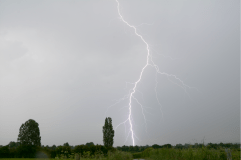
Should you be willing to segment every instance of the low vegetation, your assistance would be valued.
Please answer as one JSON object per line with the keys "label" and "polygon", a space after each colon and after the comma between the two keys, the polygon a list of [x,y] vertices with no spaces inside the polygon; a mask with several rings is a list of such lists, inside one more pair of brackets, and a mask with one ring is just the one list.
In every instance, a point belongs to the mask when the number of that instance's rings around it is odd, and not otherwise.
{"label": "low vegetation", "polygon": [[0,146],[0,158],[6,159],[10,159],[18,160],[18,158],[32,160],[31,158],[39,158],[60,160],[64,159],[87,160],[131,160],[135,159],[156,160],[224,160],[229,159],[236,160],[240,160],[240,144],[224,143],[215,144],[211,143],[204,145],[204,143],[195,143],[194,145],[186,144],[185,145],[179,144],[173,146],[170,144],[161,145],[155,144],[151,146],[145,145],[147,146],[119,146],[115,148],[113,146],[114,141],[113,139],[114,135],[114,131],[112,125],[112,121],[110,117],[105,119],[105,123],[103,127],[103,139],[104,145],[96,145],[92,142],[80,145],[72,146],[69,145],[68,142],[62,145],[58,146],[53,145],[52,147],[41,145],[41,139],[39,127],[37,122],[31,119],[27,121],[21,125],[20,130],[18,137],[18,142],[11,142],[5,146]]}
{"label": "low vegetation", "polygon": [[[63,151],[62,150],[60,154],[56,154],[56,157],[52,157],[45,151],[44,153],[48,156],[43,160],[46,160],[46,158],[58,160],[65,159],[72,159],[79,160],[78,156],[82,160],[131,160],[135,159],[156,160],[227,160],[228,156],[227,152],[228,150],[230,151],[232,160],[239,160],[241,159],[240,154],[240,148],[236,148],[232,147],[229,149],[225,150],[225,148],[219,147],[215,149],[210,147],[209,145],[205,146],[203,144],[202,148],[194,148],[194,147],[190,145],[189,148],[184,148],[180,149],[174,147],[170,148],[159,148],[155,149],[151,147],[145,149],[144,151],[140,152],[126,152],[118,150],[115,148],[109,148],[106,153],[104,153],[100,150],[96,150],[95,152],[90,151],[92,150],[87,151],[83,151],[82,154],[79,152],[75,152],[78,150]],[[13,160],[18,160],[18,158],[10,158]],[[11,157],[7,157],[2,159],[6,160],[4,159],[8,159]],[[34,160],[29,158],[28,158],[28,160]],[[76,148],[80,149],[79,147]],[[23,158],[20,159],[23,160]]]}
{"label": "low vegetation", "polygon": [[[170,149],[166,148],[158,149],[154,149],[150,150],[148,154],[147,154],[143,152],[142,157],[148,160],[227,160],[228,157],[227,154],[223,148],[217,149],[209,149],[206,147],[202,147],[204,148],[195,149],[191,148],[185,149],[176,149],[172,148]],[[232,160],[239,160],[240,158],[240,149],[233,149],[232,151],[231,149]]]}

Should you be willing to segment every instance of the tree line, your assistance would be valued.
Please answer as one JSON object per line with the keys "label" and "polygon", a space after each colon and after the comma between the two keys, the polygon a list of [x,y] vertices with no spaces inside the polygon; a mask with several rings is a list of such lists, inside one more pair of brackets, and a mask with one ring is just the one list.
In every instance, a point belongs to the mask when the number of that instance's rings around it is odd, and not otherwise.
{"label": "tree line", "polygon": [[183,144],[177,144],[174,146],[170,145],[172,144],[167,144],[161,145],[155,144],[151,146],[148,145],[144,146],[125,146],[125,145],[121,147],[119,146],[116,147],[117,150],[128,152],[134,152],[132,153],[139,152],[143,152],[145,149],[150,148],[157,149],[162,148],[166,148],[183,149],[194,148],[199,149],[197,148],[207,147],[209,149],[229,148],[232,149],[238,149],[240,148],[240,144],[238,143],[222,143],[222,142],[218,144],[216,143],[209,143],[205,145],[203,143],[187,144],[181,145]]}
{"label": "tree line", "polygon": [[[19,134],[17,140],[17,142],[11,141],[8,145],[4,146],[0,146],[0,158],[53,158],[57,157],[61,158],[62,157],[69,158],[75,154],[79,154],[83,157],[89,157],[99,155],[106,156],[109,150],[113,152],[117,150],[127,152],[133,152],[131,153],[142,152],[148,148],[152,148],[156,149],[161,148],[173,148],[178,149],[197,148],[201,148],[205,145],[201,143],[196,143],[192,145],[190,144],[177,144],[175,147],[170,144],[161,145],[155,144],[151,146],[148,145],[144,146],[127,146],[123,145],[122,147],[119,146],[115,148],[113,147],[114,141],[113,136],[114,138],[114,132],[112,124],[112,120],[109,116],[105,121],[104,125],[102,129],[103,135],[103,141],[104,145],[96,144],[96,145],[92,142],[87,143],[82,145],[70,146],[68,142],[67,142],[62,145],[58,146],[54,145],[50,147],[51,146],[45,145],[47,146],[41,145],[41,139],[39,127],[37,122],[31,119],[22,124],[19,130]],[[209,143],[205,146],[209,149],[213,148],[214,149],[222,148],[239,149],[241,144],[237,143],[233,144],[231,143]]]}
{"label": "tree line", "polygon": [[220,144],[214,143],[209,143],[205,145],[201,143],[192,144],[183,144],[185,145],[179,144],[173,146],[170,144],[161,145],[155,144],[151,146],[148,145],[144,146],[126,146],[126,145],[115,147],[107,147],[103,145],[96,144],[96,145],[92,142],[80,145],[72,146],[67,142],[62,145],[58,146],[55,145],[51,146],[46,145],[46,146],[42,145],[41,147],[34,148],[26,147],[21,146],[19,142],[13,142],[11,141],[8,145],[4,146],[0,146],[0,158],[23,158],[21,157],[30,158],[34,157],[45,158],[52,158],[59,157],[62,155],[67,158],[70,158],[73,154],[77,153],[82,155],[86,155],[93,156],[97,154],[95,153],[100,153],[104,156],[106,156],[109,150],[115,151],[116,150],[127,152],[135,153],[139,152],[143,152],[145,149],[150,148],[158,149],[159,148],[173,148],[178,149],[197,148],[201,148],[204,146],[210,149],[212,148],[215,149],[223,148],[238,149],[240,148],[240,144],[236,143],[218,143]]}
{"label": "tree line", "polygon": [[4,146],[0,146],[0,158],[52,158],[59,157],[62,155],[67,158],[70,158],[73,154],[77,153],[82,155],[89,154],[90,156],[94,155],[98,152],[102,153],[103,155],[107,155],[108,150],[114,150],[114,148],[110,147],[106,147],[102,145],[96,144],[95,146],[93,142],[92,142],[80,145],[72,146],[71,147],[68,143],[64,143],[63,145],[58,146],[54,145],[50,147],[51,146],[45,145],[47,146],[42,145],[41,147],[39,146],[36,147],[32,146],[25,145],[25,146],[19,144],[19,142],[13,142],[11,141],[8,145]]}
{"label": "tree line", "polygon": [[104,145],[96,145],[92,142],[87,143],[84,145],[78,145],[74,147],[69,145],[68,143],[64,143],[64,144],[57,147],[54,144],[52,147],[46,146],[41,145],[41,138],[40,134],[39,125],[34,119],[30,119],[20,126],[18,137],[16,142],[11,141],[8,145],[4,146],[0,146],[0,158],[32,158],[49,157],[53,158],[63,156],[68,158],[74,154],[92,156],[97,154],[106,155],[109,150],[114,151],[113,145],[114,141],[114,132],[112,124],[112,119],[109,117],[106,119],[102,130],[103,134],[103,141]]}

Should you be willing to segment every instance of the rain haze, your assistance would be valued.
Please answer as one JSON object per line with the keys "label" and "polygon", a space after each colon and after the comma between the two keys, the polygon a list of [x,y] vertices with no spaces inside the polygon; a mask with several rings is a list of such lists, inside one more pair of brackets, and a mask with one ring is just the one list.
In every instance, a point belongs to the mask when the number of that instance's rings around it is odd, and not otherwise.
{"label": "rain haze", "polygon": [[[133,90],[134,84],[139,78],[142,69],[147,62],[147,51],[145,43],[135,34],[134,30],[126,25],[119,17],[116,0],[78,0],[62,1],[52,0],[21,1],[17,0],[0,0],[0,145],[6,145],[11,141],[17,141],[20,125],[30,119],[34,119],[39,125],[42,145],[63,145],[66,141],[71,145],[78,145],[90,142],[103,145],[103,136],[102,129],[106,117],[111,117],[113,126],[115,130],[114,146],[132,145],[129,122],[118,125],[126,121],[129,115],[128,94]],[[159,71],[178,77],[180,81],[171,76],[156,73],[155,68],[150,65],[144,70],[141,80],[136,87],[131,108],[135,145],[171,144],[198,143],[220,143],[240,143],[240,2],[236,0],[231,1],[223,0],[201,1],[183,0],[179,1],[169,0],[119,0],[120,6],[120,13],[129,24],[136,26],[138,32],[150,46],[150,52],[153,62],[158,66]],[[184,86],[181,82],[185,83],[188,87]]]}

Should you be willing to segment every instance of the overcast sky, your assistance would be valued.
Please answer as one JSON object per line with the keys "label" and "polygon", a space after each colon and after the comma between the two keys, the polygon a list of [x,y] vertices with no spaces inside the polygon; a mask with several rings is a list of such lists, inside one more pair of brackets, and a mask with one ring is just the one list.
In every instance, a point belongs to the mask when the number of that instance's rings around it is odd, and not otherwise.
{"label": "overcast sky", "polygon": [[[133,30],[119,19],[116,0],[64,0],[0,0],[0,144],[5,145],[12,141],[17,141],[20,125],[30,119],[34,119],[39,125],[42,145],[63,145],[66,141],[71,145],[78,145],[90,142],[97,144],[103,144],[102,127],[106,116],[112,118],[114,128],[127,119],[129,114],[128,105],[129,99],[124,97],[129,93],[140,76],[141,70],[146,65],[147,51],[144,42],[136,36]],[[133,99],[132,109],[133,127],[136,145],[170,144],[174,145],[178,143],[201,143],[202,141],[216,143],[240,142],[240,4],[239,0],[180,0],[119,0],[121,13],[126,21],[130,24],[136,26],[138,32],[150,46],[150,53],[154,62],[158,66],[160,71],[177,76],[187,85],[194,88],[185,87],[172,77],[156,74],[155,69],[149,65],[144,71],[142,78],[136,89],[134,96],[143,105],[143,113],[140,105]],[[130,127],[128,122],[115,129],[114,146],[133,145],[129,134]]]}

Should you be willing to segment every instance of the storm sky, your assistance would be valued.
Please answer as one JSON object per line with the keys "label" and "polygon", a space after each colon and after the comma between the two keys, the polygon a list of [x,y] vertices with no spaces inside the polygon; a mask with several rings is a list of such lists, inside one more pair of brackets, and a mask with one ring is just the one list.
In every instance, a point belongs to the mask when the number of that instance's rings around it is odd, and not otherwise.
{"label": "storm sky", "polygon": [[[6,145],[11,141],[17,141],[20,125],[30,119],[34,119],[39,125],[42,145],[63,145],[66,141],[71,145],[78,145],[90,142],[97,144],[103,144],[103,137],[102,128],[106,117],[111,117],[114,128],[128,118],[128,99],[124,97],[131,91],[134,82],[138,80],[141,70],[146,64],[147,52],[145,44],[135,34],[133,30],[120,20],[117,9],[117,4],[115,0],[68,0],[0,0],[0,145]],[[240,142],[240,5],[238,0],[194,0],[119,0],[121,13],[126,21],[130,24],[136,26],[137,30],[150,46],[150,52],[153,60],[161,72],[175,75],[191,88],[185,87],[172,77],[156,74],[155,69],[149,65],[144,71],[142,79],[137,86],[137,90],[134,96],[143,105],[143,113],[141,107],[134,99],[132,106],[133,129],[135,134],[135,145],[141,145],[191,143],[217,143]],[[115,129],[114,146],[133,145],[129,134],[130,127],[128,122]]]}

